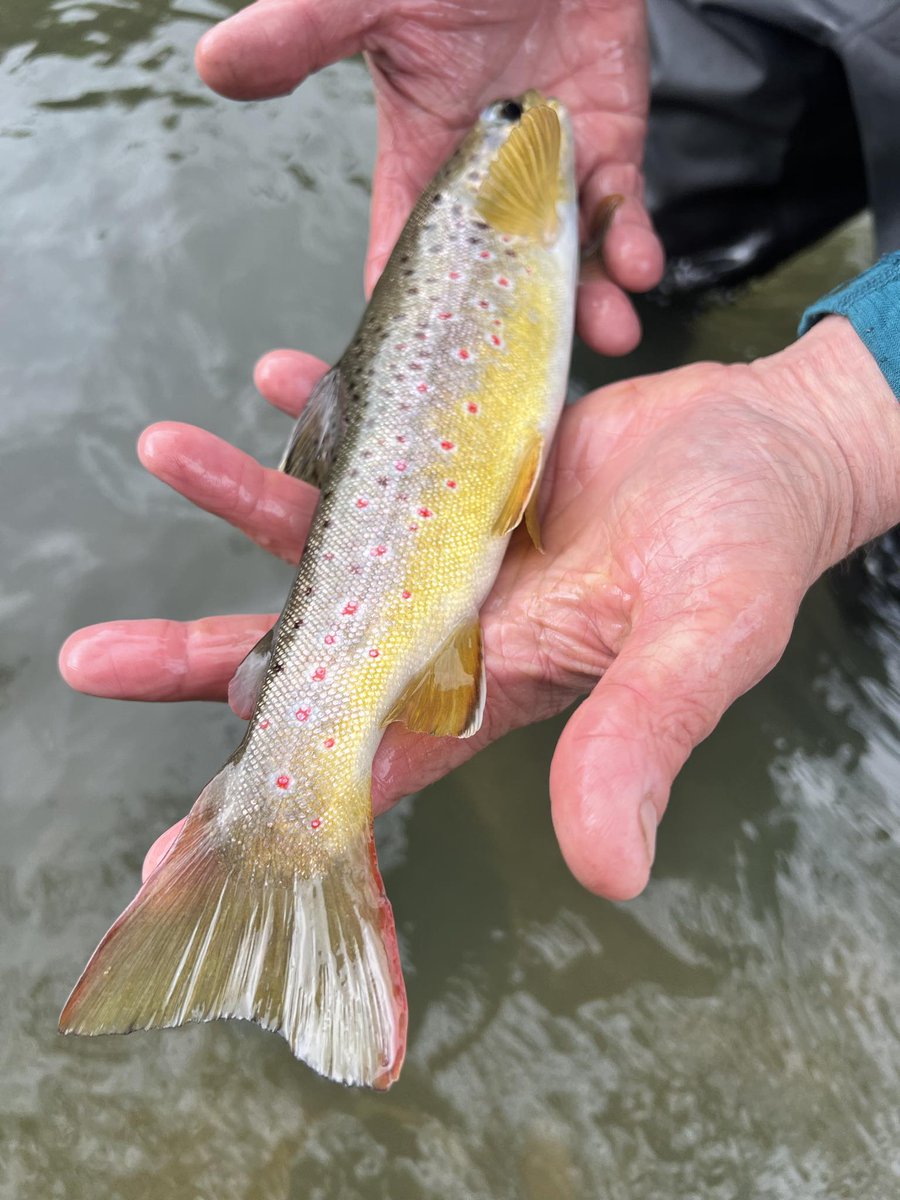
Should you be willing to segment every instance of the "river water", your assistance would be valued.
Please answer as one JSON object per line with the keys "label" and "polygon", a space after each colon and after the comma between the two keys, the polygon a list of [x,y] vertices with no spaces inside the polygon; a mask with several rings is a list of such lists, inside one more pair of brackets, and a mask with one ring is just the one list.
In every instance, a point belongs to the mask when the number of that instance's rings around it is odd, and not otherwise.
{"label": "river water", "polygon": [[[57,644],[77,625],[117,617],[270,610],[280,606],[291,572],[144,474],[133,453],[142,426],[165,417],[199,423],[271,462],[285,439],[286,421],[255,398],[249,376],[255,357],[273,345],[298,345],[329,359],[338,355],[359,314],[374,121],[365,68],[354,61],[323,72],[288,100],[240,107],[208,94],[192,73],[192,44],[226,8],[205,0],[5,0],[0,13],[0,435],[0,531],[5,582],[0,597],[0,962],[0,1195],[5,1200],[231,1200],[482,1200],[839,1200],[885,1200],[900,1194],[900,809],[900,656],[885,630],[852,627],[823,583],[809,596],[784,661],[730,712],[677,780],[649,890],[632,904],[613,905],[585,894],[567,873],[552,837],[545,779],[559,721],[511,737],[378,824],[386,881],[398,919],[412,1017],[403,1079],[386,1097],[344,1090],[313,1077],[278,1039],[242,1022],[92,1041],[57,1036],[56,1015],[90,948],[135,891],[143,851],[189,804],[235,744],[239,722],[217,705],[128,705],[73,695],[55,674]],[[644,348],[620,365],[576,353],[575,389],[701,357],[744,358],[782,346],[805,302],[868,260],[868,228],[860,221],[730,304],[695,315],[673,308],[649,313]]]}

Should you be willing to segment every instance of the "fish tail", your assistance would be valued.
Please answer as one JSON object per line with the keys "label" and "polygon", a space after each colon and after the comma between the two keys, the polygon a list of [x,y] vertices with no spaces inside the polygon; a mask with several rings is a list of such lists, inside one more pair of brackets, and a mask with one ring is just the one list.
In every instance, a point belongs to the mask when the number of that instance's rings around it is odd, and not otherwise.
{"label": "fish tail", "polygon": [[61,1032],[91,1035],[166,1027],[226,1017],[250,1019],[285,1036],[295,1054],[320,1073],[340,1082],[387,1089],[398,1077],[405,1049],[407,1007],[393,918],[377,866],[370,824],[319,876],[311,878],[282,869],[280,875],[233,860],[217,841],[210,794],[222,778],[222,773],[208,785],[168,854],[100,943],[68,999],[59,1020]]}

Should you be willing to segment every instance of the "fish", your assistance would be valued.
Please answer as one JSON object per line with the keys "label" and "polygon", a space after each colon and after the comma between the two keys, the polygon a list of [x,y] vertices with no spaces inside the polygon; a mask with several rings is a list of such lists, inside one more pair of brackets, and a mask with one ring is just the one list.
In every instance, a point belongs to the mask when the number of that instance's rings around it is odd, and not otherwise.
{"label": "fish", "polygon": [[385,728],[393,722],[436,736],[470,737],[480,728],[487,694],[479,610],[499,570],[510,537],[520,522],[540,546],[537,497],[541,473],[565,399],[572,342],[578,262],[577,196],[570,121],[562,104],[531,91],[490,105],[421,195],[393,251],[349,346],[318,384],[296,423],[281,468],[321,489],[319,501],[290,595],[274,627],[243,661],[229,687],[229,699],[250,720],[241,744],[201,793],[169,851],[97,947],[61,1012],[61,1032],[91,1035],[173,1026],[225,1017],[249,1019],[284,1036],[295,1056],[335,1082],[386,1089],[398,1078],[406,1047],[407,1003],[394,920],[375,855],[370,789],[373,759]]}

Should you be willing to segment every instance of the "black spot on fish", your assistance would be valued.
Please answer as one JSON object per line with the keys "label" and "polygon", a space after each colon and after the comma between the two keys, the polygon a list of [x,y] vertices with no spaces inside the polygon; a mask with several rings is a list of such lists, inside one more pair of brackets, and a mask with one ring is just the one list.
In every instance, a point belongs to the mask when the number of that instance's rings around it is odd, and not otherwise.
{"label": "black spot on fish", "polygon": [[418,295],[419,291],[418,287],[411,287],[407,289],[407,294],[413,296]]}
{"label": "black spot on fish", "polygon": [[313,590],[312,586],[307,586],[304,590],[304,595],[308,597],[313,594]]}
{"label": "black spot on fish", "polygon": [[438,204],[442,201],[443,197],[440,192],[436,192],[432,197],[432,204]]}
{"label": "black spot on fish", "polygon": [[473,221],[475,227],[481,230],[487,230],[489,227],[487,223],[480,220]]}

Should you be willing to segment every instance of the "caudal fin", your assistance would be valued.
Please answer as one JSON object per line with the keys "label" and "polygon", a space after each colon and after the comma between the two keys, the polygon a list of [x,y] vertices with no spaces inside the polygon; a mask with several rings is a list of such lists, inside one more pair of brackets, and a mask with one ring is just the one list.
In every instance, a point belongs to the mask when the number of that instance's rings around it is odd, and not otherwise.
{"label": "caudal fin", "polygon": [[261,865],[232,860],[216,843],[201,798],[169,853],[102,940],[69,997],[59,1020],[62,1033],[121,1033],[226,1017],[250,1019],[285,1036],[294,1054],[322,1074],[340,1082],[386,1088],[397,1079],[405,1051],[406,1001],[392,914],[377,867],[370,828],[317,878],[279,877]]}

